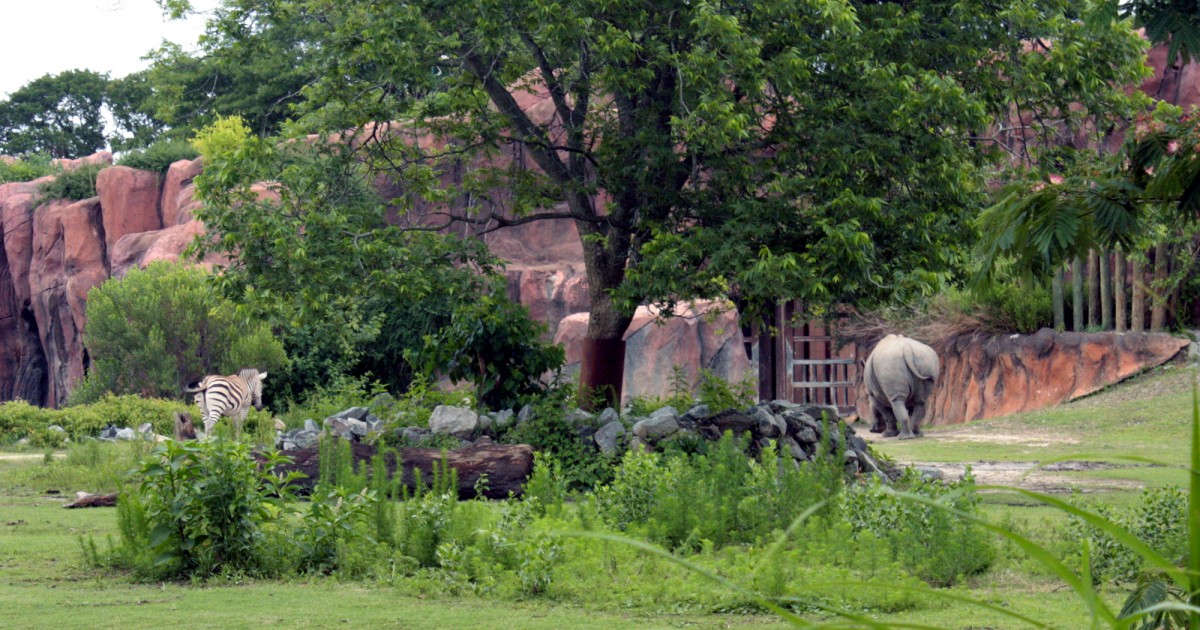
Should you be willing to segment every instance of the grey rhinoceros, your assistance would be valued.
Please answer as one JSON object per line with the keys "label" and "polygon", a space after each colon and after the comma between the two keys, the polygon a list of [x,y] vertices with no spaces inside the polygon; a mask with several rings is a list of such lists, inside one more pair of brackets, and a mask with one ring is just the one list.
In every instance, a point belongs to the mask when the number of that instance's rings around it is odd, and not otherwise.
{"label": "grey rhinoceros", "polygon": [[879,341],[865,363],[864,376],[872,410],[873,424],[870,431],[883,433],[885,437],[898,436],[902,439],[910,439],[920,435],[920,425],[926,413],[926,403],[932,391],[940,366],[936,352],[927,345],[901,335],[891,334]]}

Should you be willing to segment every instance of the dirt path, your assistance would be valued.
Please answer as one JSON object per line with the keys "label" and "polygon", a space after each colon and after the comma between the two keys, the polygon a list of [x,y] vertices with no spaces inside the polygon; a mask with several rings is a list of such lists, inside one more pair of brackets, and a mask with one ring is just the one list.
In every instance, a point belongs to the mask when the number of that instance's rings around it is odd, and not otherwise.
{"label": "dirt path", "polygon": [[[1087,493],[1120,490],[1139,490],[1143,485],[1129,480],[1092,478],[1069,474],[1082,471],[1120,468],[1125,466],[1106,462],[1066,461],[1043,465],[1035,461],[990,461],[984,460],[967,463],[908,461],[898,458],[899,463],[922,469],[939,470],[944,480],[951,481],[962,479],[969,465],[978,485],[1012,486],[1050,494],[1062,494],[1074,492]],[[1035,447],[1080,444],[1078,439],[1058,433],[1044,432],[1040,433],[1024,428],[1021,433],[1007,433],[990,428],[986,432],[967,426],[933,433],[922,439],[934,441],[977,444],[984,453],[988,444],[1007,445],[1025,445]],[[868,442],[882,441],[881,436],[869,432],[864,428],[855,431]]]}
{"label": "dirt path", "polygon": [[[44,459],[45,455],[44,453],[0,453],[0,461],[22,461],[39,460]],[[65,457],[66,454],[61,452],[57,452],[53,455],[58,458]]]}

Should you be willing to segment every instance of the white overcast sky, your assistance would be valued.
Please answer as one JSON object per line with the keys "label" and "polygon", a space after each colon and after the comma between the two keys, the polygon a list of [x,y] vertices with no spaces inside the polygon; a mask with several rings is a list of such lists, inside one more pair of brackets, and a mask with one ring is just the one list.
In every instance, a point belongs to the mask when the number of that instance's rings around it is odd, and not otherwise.
{"label": "white overcast sky", "polygon": [[[203,13],[178,21],[168,21],[154,0],[0,0],[0,100],[28,83],[46,74],[56,74],[73,69],[84,69],[108,73],[114,79],[145,68],[148,64],[140,58],[167,40],[179,44],[186,50],[194,50],[206,17]],[[220,0],[192,0],[193,6],[202,11],[218,6]]]}

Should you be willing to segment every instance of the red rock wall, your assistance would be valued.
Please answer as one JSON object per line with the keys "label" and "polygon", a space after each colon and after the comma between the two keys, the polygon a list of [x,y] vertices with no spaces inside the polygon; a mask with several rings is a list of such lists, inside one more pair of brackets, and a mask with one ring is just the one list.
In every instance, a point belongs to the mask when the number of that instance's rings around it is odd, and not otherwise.
{"label": "red rock wall", "polygon": [[[0,256],[0,401],[19,398],[50,406],[58,406],[84,373],[87,358],[81,343],[87,290],[111,276],[120,277],[130,268],[161,259],[176,259],[204,226],[191,218],[197,205],[192,181],[203,169],[200,160],[175,162],[160,183],[158,175],[121,167],[104,169],[98,179],[99,198],[75,204],[52,202],[34,208],[36,182],[0,185],[0,220],[4,234]],[[578,236],[570,220],[534,222],[483,235],[496,254],[509,261],[508,291],[550,327],[555,339],[565,344],[570,361],[579,355],[589,302]],[[1128,353],[1120,346],[1110,358],[1099,342],[1088,342],[1075,351],[1069,342],[1054,342],[1067,354],[1055,359],[1057,370],[1091,373],[1096,378],[1041,386],[1040,394],[1017,394],[1032,387],[999,375],[1015,370],[1019,374],[1038,352],[1009,348],[999,341],[989,350],[946,349],[970,358],[945,379],[974,383],[960,394],[935,396],[935,418],[941,422],[961,421],[1026,408],[1037,400],[1052,404],[1093,386],[1103,387],[1112,376],[1128,369]],[[693,379],[701,366],[732,382],[752,374],[733,315],[727,312],[712,319],[679,317],[659,326],[649,312],[640,310],[627,338],[626,395],[667,395],[672,366],[682,365]],[[1200,104],[1200,63],[1156,75],[1140,89],[1184,106]],[[59,161],[66,169],[86,164],[112,164],[112,154],[104,152],[81,159]],[[536,117],[552,104],[543,96],[522,94],[522,103]],[[1163,67],[1163,50],[1150,52],[1149,61],[1156,68]]]}
{"label": "red rock wall", "polygon": [[[1031,335],[967,335],[932,344],[941,359],[940,373],[928,409],[926,422],[932,425],[953,424],[1023,412],[1064,403],[1098,391],[1148,369],[1175,359],[1187,348],[1189,341],[1161,333],[1056,333],[1048,328]],[[857,398],[859,418],[871,418],[866,388],[859,386]],[[866,358],[865,350],[858,355]]]}

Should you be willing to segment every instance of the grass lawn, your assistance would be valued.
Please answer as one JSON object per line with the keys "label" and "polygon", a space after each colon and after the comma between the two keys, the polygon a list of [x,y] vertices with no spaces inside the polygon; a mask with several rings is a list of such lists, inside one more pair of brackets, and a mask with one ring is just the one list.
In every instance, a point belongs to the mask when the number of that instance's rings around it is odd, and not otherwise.
{"label": "grass lawn", "polygon": [[[48,458],[36,451],[0,453],[0,628],[156,628],[176,620],[198,628],[303,627],[462,628],[769,628],[786,626],[773,615],[755,612],[724,612],[649,598],[622,606],[612,598],[584,599],[548,596],[527,599],[455,597],[406,579],[349,581],[328,577],[267,581],[230,577],[195,583],[141,584],[128,576],[86,567],[80,538],[92,537],[103,550],[109,537],[116,537],[116,509],[65,510],[61,506],[78,490],[111,493],[139,455],[140,445],[108,445],[96,448],[126,449],[105,454],[80,448]],[[1023,463],[1081,459],[1083,454],[1110,465],[1061,470],[1034,469],[1019,479],[1052,480],[1055,488],[1088,492],[1088,499],[1126,508],[1138,500],[1142,487],[1185,484],[1187,475],[1180,467],[1187,458],[1192,371],[1176,367],[1159,370],[1083,400],[1057,408],[963,425],[929,428],[926,440],[876,440],[872,446],[895,461],[970,464],[989,462]],[[978,599],[1057,628],[1088,628],[1088,613],[1081,599],[1054,576],[1010,545],[1002,544],[993,568],[942,594]],[[945,599],[923,596],[919,603],[888,612],[875,609],[863,612],[885,623],[942,628],[1031,628],[1013,617]],[[982,512],[991,522],[1002,523],[1040,543],[1049,543],[1069,522],[1065,515],[1015,492],[994,491],[982,496]],[[1103,598],[1116,610],[1127,592],[1101,589]],[[1121,459],[1126,455],[1168,463],[1155,466]],[[621,570],[640,572],[645,565],[625,560]],[[87,472],[91,456],[99,465]]]}
{"label": "grass lawn", "polygon": [[440,629],[453,628],[760,628],[785,627],[773,617],[764,615],[683,613],[649,610],[594,610],[555,601],[500,601],[461,597],[428,596],[373,582],[343,582],[327,578],[283,582],[228,579],[204,584],[140,584],[85,568],[79,538],[92,534],[101,546],[105,537],[116,533],[115,509],[62,509],[63,500],[24,496],[0,496],[0,612],[0,627],[37,629],[62,628],[159,628],[176,621],[190,628],[327,628],[331,627]]}

